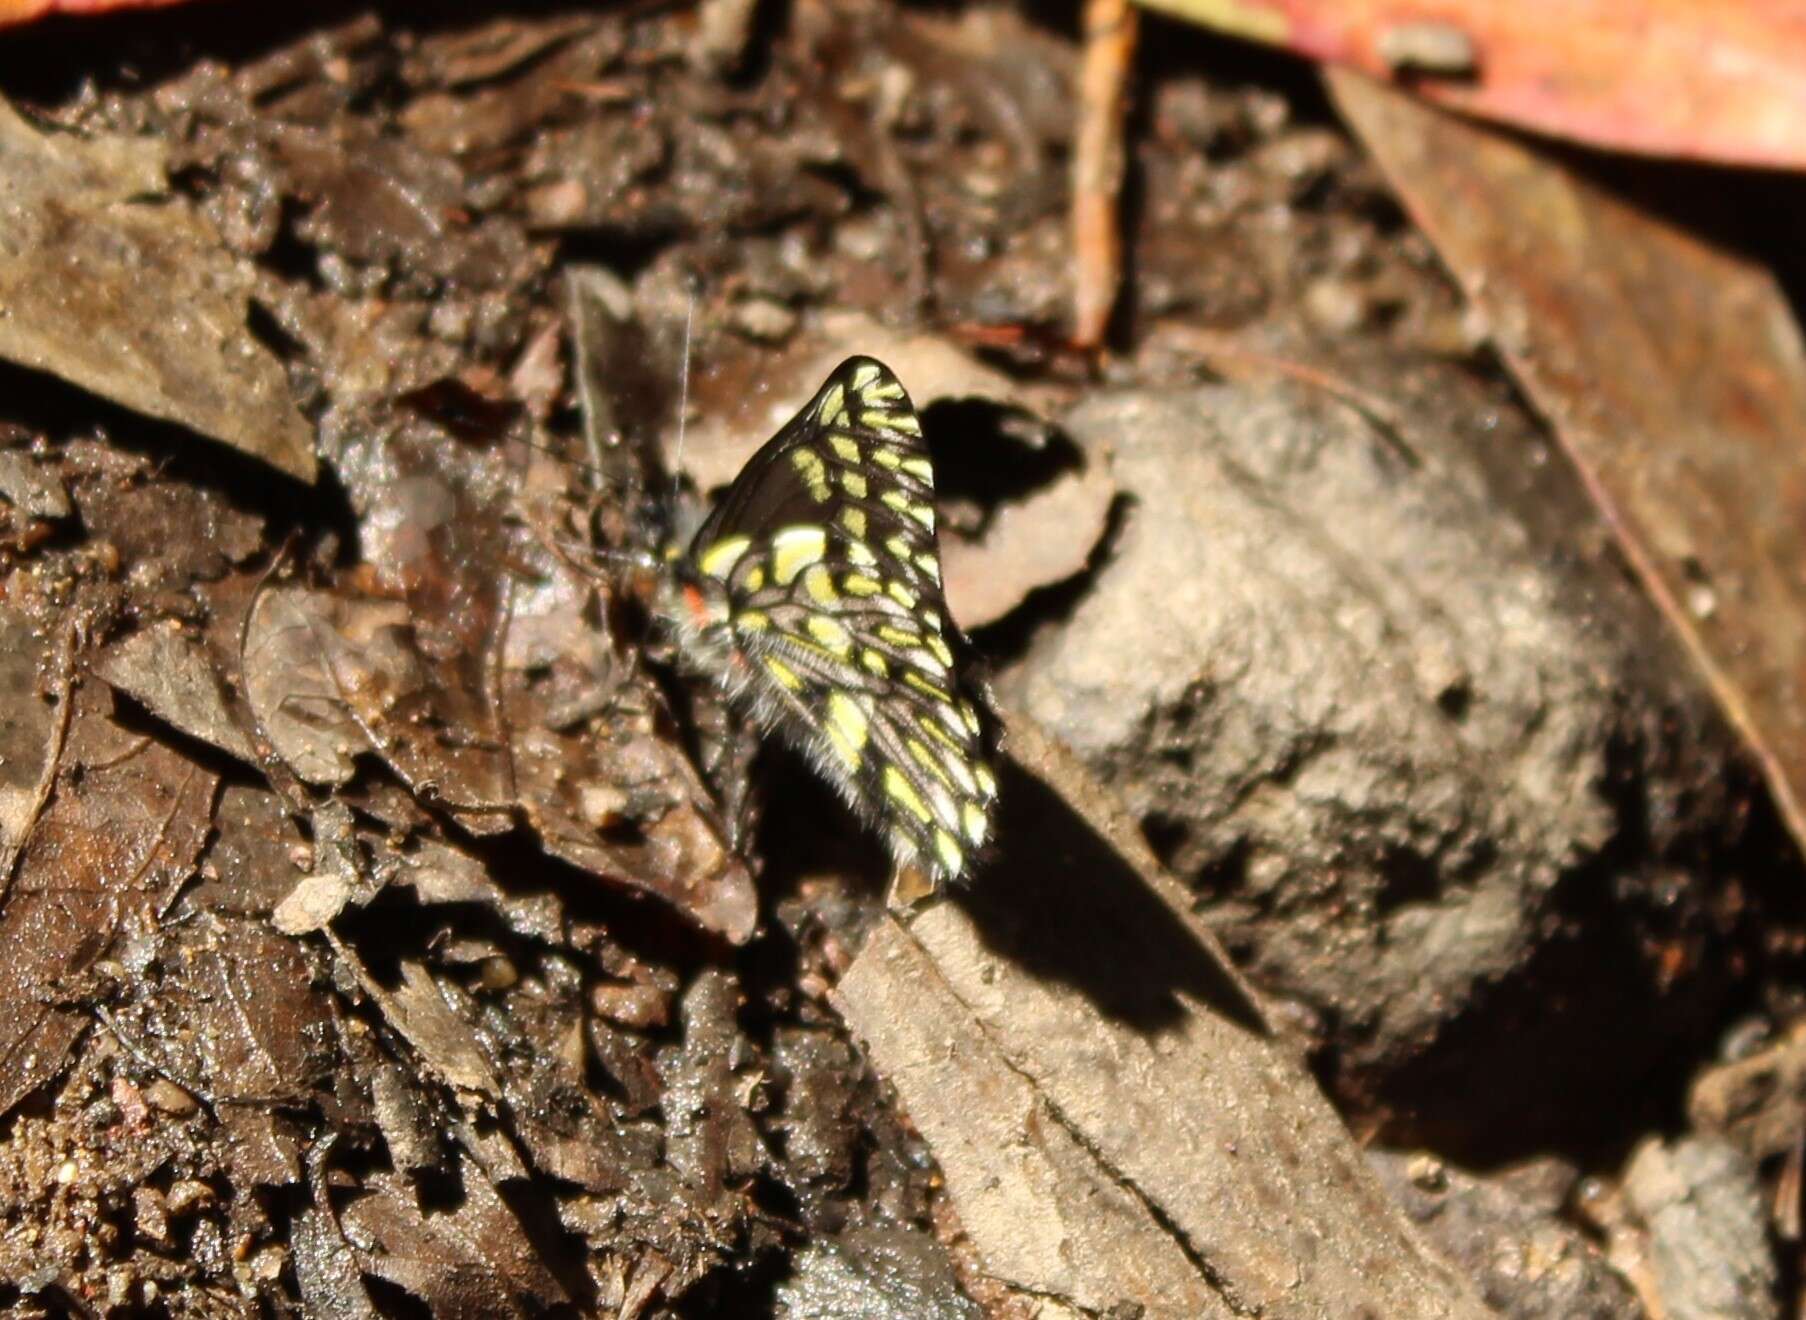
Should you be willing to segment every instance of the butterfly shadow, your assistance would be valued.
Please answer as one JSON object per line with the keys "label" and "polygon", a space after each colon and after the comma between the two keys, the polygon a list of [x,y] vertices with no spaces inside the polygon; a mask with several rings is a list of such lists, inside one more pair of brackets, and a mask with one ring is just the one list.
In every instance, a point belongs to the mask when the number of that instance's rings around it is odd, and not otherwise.
{"label": "butterfly shadow", "polygon": [[1008,758],[1002,759],[996,852],[971,883],[951,895],[991,951],[1038,977],[1067,985],[1084,995],[1100,1013],[1148,1034],[1173,1025],[1190,1012],[1181,995],[1259,1037],[1270,1034],[1260,1009],[1227,966],[1219,949],[1154,892],[1133,865],[1048,783]]}

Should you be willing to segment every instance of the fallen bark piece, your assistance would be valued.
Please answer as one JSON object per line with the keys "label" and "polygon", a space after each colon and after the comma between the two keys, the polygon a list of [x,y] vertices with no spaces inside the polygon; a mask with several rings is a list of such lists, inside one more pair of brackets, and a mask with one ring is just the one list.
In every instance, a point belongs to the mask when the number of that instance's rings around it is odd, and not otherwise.
{"label": "fallen bark piece", "polygon": [[[1017,1287],[1088,1311],[1134,1302],[1150,1317],[1203,1315],[1449,1317],[1488,1314],[1471,1284],[1430,1251],[1378,1183],[1334,1113],[1284,1046],[1267,1035],[1259,1010],[1207,934],[1095,786],[1023,718],[1008,726],[1019,765],[1005,766],[1003,853],[967,895],[926,910],[906,928],[892,919],[877,928],[835,992],[838,1006],[938,1156],[955,1207],[988,1271]],[[1008,840],[1033,841],[1012,858]]]}
{"label": "fallen bark piece", "polygon": [[945,595],[955,620],[966,630],[981,628],[1008,615],[1033,591],[1071,578],[1082,571],[1104,535],[1118,491],[1104,457],[1099,456],[1078,472],[1068,473],[1023,499],[1000,506],[979,539],[949,534],[940,544]]}
{"label": "fallen bark piece", "polygon": [[964,1226],[979,1248],[987,1270],[1021,1291],[1053,1296],[1094,1313],[1132,1303],[1156,1315],[1226,1317],[1234,1314],[1139,1197],[1123,1185],[994,1043],[936,968],[934,957],[894,920],[885,920],[841,984],[835,1001],[882,1071],[896,1086],[912,1119],[934,1148]]}

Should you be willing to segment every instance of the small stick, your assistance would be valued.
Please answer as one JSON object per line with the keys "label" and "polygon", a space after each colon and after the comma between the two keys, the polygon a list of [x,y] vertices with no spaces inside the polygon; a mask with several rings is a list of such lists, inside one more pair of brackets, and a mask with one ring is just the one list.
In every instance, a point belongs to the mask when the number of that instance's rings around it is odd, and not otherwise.
{"label": "small stick", "polygon": [[1071,224],[1075,259],[1073,343],[1088,350],[1100,346],[1118,298],[1123,270],[1118,208],[1125,167],[1124,127],[1127,79],[1132,65],[1137,33],[1137,14],[1127,0],[1086,0],[1083,12],[1084,47],[1079,78],[1079,112],[1073,150]]}

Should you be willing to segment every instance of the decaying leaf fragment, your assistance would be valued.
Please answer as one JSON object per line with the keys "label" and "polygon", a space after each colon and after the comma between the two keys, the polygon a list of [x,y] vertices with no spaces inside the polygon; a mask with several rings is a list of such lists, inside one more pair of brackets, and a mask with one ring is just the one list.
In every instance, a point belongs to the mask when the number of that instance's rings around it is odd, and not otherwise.
{"label": "decaying leaf fragment", "polygon": [[315,469],[312,430],[293,403],[282,367],[246,326],[250,279],[190,205],[168,194],[162,151],[143,138],[84,139],[40,132],[0,101],[0,173],[7,181],[0,214],[0,357],[52,373],[139,412],[186,426],[307,481]]}
{"label": "decaying leaf fragment", "polygon": [[[663,896],[701,924],[739,942],[751,936],[758,912],[750,875],[709,818],[706,791],[677,748],[620,718],[609,722],[606,741],[597,709],[585,710],[555,673],[579,660],[557,649],[585,627],[564,592],[524,594],[519,608],[504,615],[499,675],[467,655],[429,655],[418,642],[415,617],[403,603],[283,587],[266,591],[251,612],[242,659],[247,697],[276,752],[305,780],[338,786],[350,780],[357,755],[377,755],[426,808],[447,810],[472,833],[496,834],[526,823],[550,852],[602,878]],[[313,929],[336,908],[309,893],[299,892],[282,917],[294,929]],[[537,611],[560,612],[566,616],[536,628]]]}
{"label": "decaying leaf fragment", "polygon": [[192,872],[208,832],[217,777],[176,751],[120,727],[111,719],[109,691],[100,684],[78,689],[58,786],[22,844],[0,919],[0,1079],[0,1115],[62,1069],[65,1053],[88,1027],[89,1014],[62,1006],[71,989],[109,950],[123,926],[163,910]]}
{"label": "decaying leaf fragment", "polygon": [[178,623],[166,619],[128,635],[110,648],[95,667],[102,677],[180,731],[207,742],[253,765],[257,757],[248,735],[232,717],[221,691],[218,678],[203,650],[185,637]]}
{"label": "decaying leaf fragment", "polygon": [[52,652],[48,639],[36,633],[25,615],[0,607],[0,708],[6,713],[0,720],[0,897],[6,893],[14,862],[31,826],[46,801],[56,768],[61,715],[40,693],[40,671]]}

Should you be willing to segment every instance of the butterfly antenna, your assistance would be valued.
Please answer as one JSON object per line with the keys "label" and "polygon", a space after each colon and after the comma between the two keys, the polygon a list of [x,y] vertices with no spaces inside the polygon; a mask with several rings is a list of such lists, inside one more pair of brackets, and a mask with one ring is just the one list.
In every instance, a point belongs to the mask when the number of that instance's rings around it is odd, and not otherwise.
{"label": "butterfly antenna", "polygon": [[678,422],[676,443],[671,475],[672,487],[670,496],[672,504],[676,502],[681,477],[683,453],[687,427],[688,399],[694,315],[696,300],[693,287],[688,293],[680,365]]}

